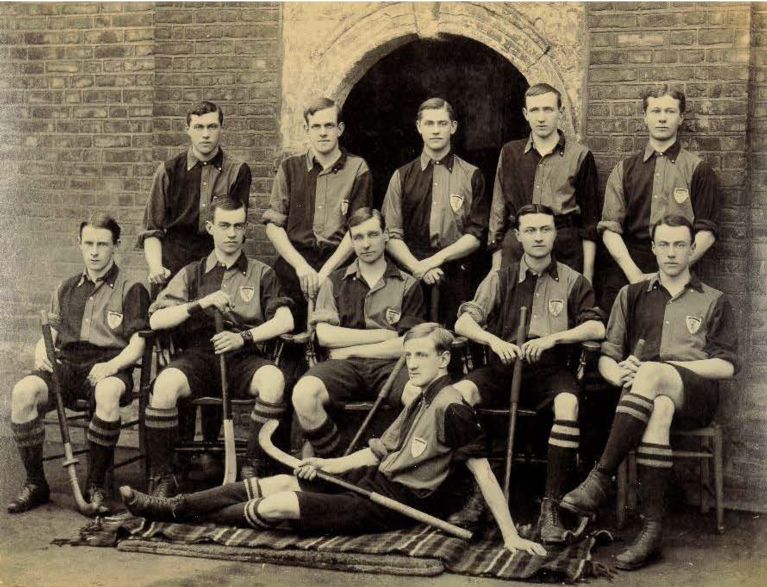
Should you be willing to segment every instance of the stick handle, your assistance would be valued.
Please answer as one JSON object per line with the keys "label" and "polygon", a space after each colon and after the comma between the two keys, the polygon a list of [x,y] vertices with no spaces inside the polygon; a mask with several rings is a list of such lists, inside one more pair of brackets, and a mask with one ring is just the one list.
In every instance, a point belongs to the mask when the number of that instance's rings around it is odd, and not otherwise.
{"label": "stick handle", "polygon": [[[219,356],[219,360],[221,376],[222,399],[223,409],[223,421],[231,420],[231,404],[228,391],[228,379],[227,375],[225,353],[221,353]],[[214,314],[215,328],[217,334],[224,330],[222,314],[217,309]]]}
{"label": "stick handle", "polygon": [[[510,398],[510,412],[504,478],[504,496],[508,502],[510,492],[510,478],[513,455],[513,449],[517,415],[517,411],[520,395],[522,371],[522,359],[519,355],[515,360],[514,364],[511,387]],[[515,343],[520,347],[525,342],[526,334],[527,307],[520,307],[520,315],[519,322],[516,333]]]}
{"label": "stick handle", "polygon": [[431,286],[430,291],[430,318],[432,322],[439,322],[438,318],[439,314],[440,292],[440,283],[436,283]]}
{"label": "stick handle", "polygon": [[637,342],[632,355],[641,361],[644,353],[644,348],[645,350],[646,343],[645,339],[640,338]]}
{"label": "stick handle", "polygon": [[65,444],[71,444],[70,437],[63,399],[61,395],[60,380],[51,328],[48,313],[44,309],[41,313],[41,318],[42,334],[46,350],[46,354],[52,366],[52,380],[53,392],[56,399],[56,406],[61,432],[62,442]]}

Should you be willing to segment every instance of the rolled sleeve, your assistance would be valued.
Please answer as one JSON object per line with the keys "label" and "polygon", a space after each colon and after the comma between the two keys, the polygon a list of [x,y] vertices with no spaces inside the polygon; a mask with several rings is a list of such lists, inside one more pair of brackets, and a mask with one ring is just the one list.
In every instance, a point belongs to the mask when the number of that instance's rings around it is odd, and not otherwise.
{"label": "rolled sleeve", "polygon": [[261,220],[262,224],[274,224],[282,228],[287,226],[289,206],[289,193],[284,160],[279,167],[273,185],[268,209],[263,214]]}
{"label": "rolled sleeve", "polygon": [[717,237],[719,230],[719,213],[720,207],[717,197],[717,182],[714,170],[703,160],[698,165],[693,173],[691,184],[691,189],[694,196],[693,203],[694,220],[693,227],[695,232],[703,230],[710,231]]}
{"label": "rolled sleeve", "polygon": [[569,305],[568,309],[569,315],[575,319],[575,326],[594,320],[605,324],[606,318],[605,312],[596,305],[596,300],[594,291],[592,286],[584,277],[579,275],[569,294],[568,301]]}
{"label": "rolled sleeve", "polygon": [[334,287],[331,279],[326,279],[322,284],[318,293],[314,311],[310,318],[310,324],[315,326],[319,323],[326,323],[335,326],[340,326],[340,317],[336,302],[334,295]]}
{"label": "rolled sleeve", "polygon": [[247,213],[249,206],[249,201],[252,178],[251,170],[247,164],[243,162],[240,166],[235,180],[231,186],[229,192],[229,197],[237,201],[242,202]]}
{"label": "rolled sleeve", "polygon": [[170,182],[170,180],[164,163],[161,163],[154,173],[150,195],[150,197],[145,208],[143,220],[143,225],[144,229],[139,234],[137,240],[137,248],[143,248],[145,239],[150,237],[163,239],[165,235],[165,221],[168,204],[167,198]]}
{"label": "rolled sleeve", "polygon": [[400,239],[404,239],[404,225],[402,213],[402,201],[401,180],[399,170],[396,170],[391,178],[385,196],[381,211],[386,223],[390,237]]}
{"label": "rolled sleeve", "polygon": [[458,310],[458,317],[467,312],[481,327],[485,325],[488,319],[495,309],[500,295],[500,287],[499,272],[495,271],[489,274],[480,284],[476,291],[472,301],[461,304]]}
{"label": "rolled sleeve", "polygon": [[273,318],[277,310],[281,307],[286,307],[292,311],[296,308],[294,301],[286,295],[282,288],[276,273],[273,269],[268,268],[261,277],[260,290],[261,303],[265,316],[265,320],[269,320]]}
{"label": "rolled sleeve", "polygon": [[149,316],[158,310],[179,305],[190,302],[189,273],[189,265],[177,273],[160,293],[156,299],[149,308]]}
{"label": "rolled sleeve", "polygon": [[404,335],[409,330],[413,327],[424,322],[426,317],[426,311],[425,307],[422,287],[419,281],[413,280],[410,286],[405,292],[402,302],[402,310],[401,317],[397,324],[397,330],[400,335]]}
{"label": "rolled sleeve", "polygon": [[734,314],[730,301],[724,296],[719,297],[711,315],[706,340],[705,352],[712,358],[719,358],[732,364],[737,375],[741,368],[741,363],[738,353],[738,343],[737,328]]}
{"label": "rolled sleeve", "polygon": [[494,183],[492,200],[489,217],[488,240],[488,249],[492,252],[500,248],[507,229],[507,208],[502,186],[503,175],[502,166],[503,151],[501,151],[496,171]]}
{"label": "rolled sleeve", "polygon": [[623,226],[626,215],[626,205],[625,196],[623,188],[623,161],[614,168],[609,177],[606,185],[604,203],[601,219],[597,225],[597,229],[600,235],[605,230],[609,230],[618,234],[624,234]]}
{"label": "rolled sleeve", "polygon": [[600,219],[600,207],[597,169],[594,157],[591,151],[587,151],[579,169],[575,182],[575,196],[581,212],[581,219],[582,227],[579,232],[582,239],[596,242],[598,238],[597,226]]}
{"label": "rolled sleeve", "polygon": [[489,210],[485,193],[485,183],[484,178],[480,170],[476,169],[473,174],[471,179],[472,195],[472,205],[469,216],[467,225],[463,234],[469,234],[474,236],[482,243],[488,227],[489,215]]}
{"label": "rolled sleeve", "polygon": [[417,407],[412,403],[408,408],[403,409],[395,420],[385,431],[380,438],[373,438],[368,441],[368,445],[376,457],[381,461],[385,459],[388,455],[399,447],[400,437],[403,431],[402,428],[408,416]]}
{"label": "rolled sleeve", "polygon": [[444,413],[443,426],[444,439],[440,439],[448,446],[454,450],[453,460],[461,462],[473,458],[487,458],[489,454],[489,446],[488,439],[478,421],[476,414],[472,408],[464,404],[453,403],[447,406]]}
{"label": "rolled sleeve", "polygon": [[626,322],[628,299],[628,286],[624,286],[620,291],[614,303],[610,316],[607,327],[605,340],[601,343],[601,353],[612,358],[617,362],[622,361],[627,355],[626,351],[627,345],[626,341],[627,327]]}
{"label": "rolled sleeve", "polygon": [[140,283],[135,283],[130,288],[127,293],[123,302],[125,327],[125,336],[128,340],[138,331],[149,329],[149,325],[148,318],[149,314],[150,298],[149,294],[145,287]]}

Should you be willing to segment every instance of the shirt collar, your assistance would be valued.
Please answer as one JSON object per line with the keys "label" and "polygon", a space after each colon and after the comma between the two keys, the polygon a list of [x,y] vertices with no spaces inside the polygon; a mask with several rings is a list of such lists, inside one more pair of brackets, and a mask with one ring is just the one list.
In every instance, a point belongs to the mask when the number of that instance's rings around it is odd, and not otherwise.
{"label": "shirt collar", "polygon": [[[402,273],[400,271],[388,258],[386,261],[387,265],[383,275],[384,278],[394,278],[403,279]],[[357,258],[348,266],[344,274],[344,279],[353,276],[361,279],[361,275],[359,267],[359,259]]]}
{"label": "shirt collar", "polygon": [[[119,269],[114,261],[113,262],[109,270],[102,276],[96,279],[95,284],[102,282],[106,283],[110,288],[114,289],[114,284],[119,273]],[[86,268],[84,269],[78,282],[77,287],[81,286],[86,281],[91,281]]]}
{"label": "shirt collar", "polygon": [[[552,152],[554,152],[559,148],[560,156],[564,156],[565,153],[566,139],[564,134],[561,130],[557,129],[557,132],[559,136],[559,139]],[[531,133],[526,144],[524,151],[525,154],[534,148],[534,144],[533,137],[532,133]]]}
{"label": "shirt collar", "polygon": [[[246,256],[242,250],[237,260],[227,269],[235,268],[245,275],[247,273],[248,261]],[[207,257],[205,267],[205,273],[209,273],[211,271],[217,266],[222,264],[218,258],[214,249]]]}
{"label": "shirt collar", "polygon": [[678,139],[667,149],[662,153],[657,152],[648,141],[645,148],[643,158],[643,162],[647,162],[653,155],[663,156],[667,156],[673,165],[677,159],[681,150],[681,144]]}
{"label": "shirt collar", "polygon": [[[690,287],[701,293],[703,292],[703,287],[702,283],[699,279],[696,274],[690,272],[690,278],[688,282],[685,287]],[[650,292],[656,287],[661,285],[660,282],[659,273],[655,273],[648,281],[646,292]]]}
{"label": "shirt collar", "polygon": [[[329,169],[323,169],[323,171],[336,173],[344,167],[348,158],[348,153],[344,148],[340,148],[341,155],[333,164]],[[306,156],[307,172],[310,172],[313,168],[315,164],[322,166],[317,160],[311,148],[307,150]]]}
{"label": "shirt collar", "polygon": [[[548,273],[553,280],[557,281],[559,280],[556,260],[552,253],[551,261],[549,265],[544,269],[542,273]],[[518,282],[522,284],[526,278],[528,270],[532,273],[532,272],[527,265],[523,254],[519,264],[519,271]]]}
{"label": "shirt collar", "polygon": [[454,153],[451,149],[441,160],[435,160],[428,156],[425,150],[421,152],[420,160],[421,170],[424,171],[428,168],[429,164],[442,165],[451,173],[453,169],[455,157]]}
{"label": "shirt collar", "polygon": [[422,397],[426,404],[430,404],[440,391],[452,383],[452,380],[449,374],[447,374],[432,381],[426,389],[426,390],[422,392]]}
{"label": "shirt collar", "polygon": [[223,150],[219,145],[218,153],[211,159],[206,162],[203,162],[194,155],[192,147],[190,147],[187,153],[187,171],[189,171],[199,163],[205,165],[209,164],[214,166],[220,172],[222,168],[223,156]]}

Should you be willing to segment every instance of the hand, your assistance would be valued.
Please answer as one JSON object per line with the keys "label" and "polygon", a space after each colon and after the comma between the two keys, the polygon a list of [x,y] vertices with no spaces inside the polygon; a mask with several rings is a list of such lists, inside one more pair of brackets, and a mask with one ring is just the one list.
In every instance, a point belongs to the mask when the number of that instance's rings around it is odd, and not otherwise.
{"label": "hand", "polygon": [[294,474],[298,477],[303,479],[312,480],[316,477],[317,472],[320,471],[331,474],[345,473],[345,469],[338,464],[339,459],[327,459],[315,457],[311,457],[302,460],[298,467],[294,470]]}
{"label": "hand", "polygon": [[546,556],[547,552],[541,544],[524,539],[516,535],[514,538],[507,539],[504,544],[505,548],[513,554],[520,550],[532,554],[542,556]]}
{"label": "hand", "polygon": [[210,339],[214,346],[215,354],[220,354],[230,352],[238,349],[244,346],[244,339],[237,333],[227,331],[223,331],[216,334]]}
{"label": "hand", "polygon": [[495,339],[490,345],[493,352],[495,352],[499,357],[504,365],[510,365],[522,353],[521,349],[515,344],[504,341],[500,339]]}
{"label": "hand", "polygon": [[46,349],[44,344],[37,344],[35,351],[35,369],[42,371],[50,372],[54,371],[52,365],[47,356]]}
{"label": "hand", "polygon": [[149,270],[148,277],[149,283],[161,285],[167,282],[171,275],[171,271],[163,266],[157,267],[150,267]]}
{"label": "hand", "polygon": [[[432,271],[441,267],[442,261],[437,255],[433,255],[417,262],[413,269],[413,276],[417,279],[425,279],[427,274],[431,273]],[[426,282],[430,284],[433,282]],[[439,271],[442,275],[443,272]]]}
{"label": "hand", "polygon": [[306,264],[301,266],[296,270],[296,274],[299,279],[300,287],[302,292],[306,298],[313,299],[316,297],[320,283],[320,276],[310,265]]}
{"label": "hand", "polygon": [[103,363],[98,363],[93,366],[89,373],[88,378],[89,383],[94,386],[105,378],[115,375],[118,371],[117,366],[112,363],[112,361],[108,361]]}
{"label": "hand", "polygon": [[627,390],[631,388],[636,373],[641,365],[641,361],[631,354],[627,359],[618,363],[620,370],[620,378],[619,380],[623,388]]}
{"label": "hand", "polygon": [[230,297],[224,292],[220,290],[208,295],[199,300],[200,306],[204,309],[211,307],[214,307],[223,314],[230,310]]}
{"label": "hand", "polygon": [[656,273],[644,273],[637,268],[636,271],[632,271],[626,275],[627,278],[630,284],[632,284],[647,280],[653,277]]}
{"label": "hand", "polygon": [[538,361],[544,351],[553,348],[556,343],[553,336],[549,335],[543,337],[532,339],[524,343],[521,348],[521,351],[525,360],[529,363],[533,363]]}
{"label": "hand", "polygon": [[444,279],[444,271],[440,268],[434,268],[426,273],[423,277],[423,282],[429,285],[433,285],[437,284]]}

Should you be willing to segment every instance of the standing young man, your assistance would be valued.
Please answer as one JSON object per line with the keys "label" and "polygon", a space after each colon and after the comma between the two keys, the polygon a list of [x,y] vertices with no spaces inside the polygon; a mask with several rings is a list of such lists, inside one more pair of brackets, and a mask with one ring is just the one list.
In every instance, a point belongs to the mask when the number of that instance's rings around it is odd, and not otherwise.
{"label": "standing young man", "polygon": [[522,112],[531,128],[530,138],[508,142],[502,149],[497,166],[489,224],[489,247],[493,254],[492,271],[517,261],[523,256],[522,246],[515,237],[516,215],[520,208],[530,203],[548,206],[554,211],[557,237],[554,249],[556,259],[584,275],[589,281],[593,282],[598,223],[600,211],[596,165],[593,155],[587,147],[573,140],[567,141],[557,126],[564,113],[560,92],[549,84],[541,83],[530,87],[525,93],[525,107]]}
{"label": "standing young man", "polygon": [[444,482],[460,463],[465,463],[476,479],[500,529],[505,546],[512,552],[519,550],[542,556],[547,554],[542,545],[519,538],[502,492],[486,458],[486,440],[473,412],[451,386],[447,370],[453,336],[437,324],[427,323],[415,327],[404,336],[404,350],[411,382],[423,391],[379,438],[369,440],[369,447],[342,458],[312,458],[304,460],[294,475],[282,475],[234,484],[169,499],[158,499],[122,486],[120,491],[126,505],[133,514],[155,520],[211,522],[261,530],[283,527],[299,532],[351,534],[381,532],[413,525],[415,521],[354,493],[339,491],[336,487],[315,479],[317,470],[340,476],[347,481],[415,508],[428,511],[438,508],[444,495]]}
{"label": "standing young man", "polygon": [[[65,406],[79,399],[88,399],[95,408],[86,434],[90,451],[86,497],[96,508],[98,514],[106,514],[104,479],[112,462],[121,427],[120,410],[122,398],[128,398],[133,388],[132,366],[141,358],[145,343],[137,331],[147,328],[148,294],[143,285],[130,279],[114,262],[114,253],[119,245],[121,228],[113,218],[105,214],[97,214],[80,225],[78,240],[84,264],[83,271],[63,282],[53,294],[50,316],[53,337],[58,351],[57,361]],[[25,485],[18,497],[8,504],[9,513],[24,512],[49,501],[49,488],[43,471],[43,447],[45,432],[42,416],[56,404],[52,394],[52,366],[47,355],[44,341],[40,338],[35,349],[35,371],[18,382],[12,391],[11,426],[27,476]]]}
{"label": "standing young man", "polygon": [[[514,362],[518,356],[524,358],[521,405],[540,410],[553,408],[554,424],[549,435],[545,494],[541,509],[541,537],[544,542],[559,543],[566,541],[566,532],[559,519],[556,504],[565,490],[569,474],[574,470],[579,446],[578,400],[580,388],[568,365],[568,346],[587,340],[601,340],[604,335],[603,313],[596,306],[594,292],[589,282],[579,273],[551,257],[556,237],[555,214],[550,208],[537,204],[529,204],[517,210],[515,235],[525,251],[520,261],[488,275],[480,285],[473,300],[462,305],[455,332],[493,350],[488,366],[474,370],[455,386],[470,404],[491,407],[507,407]],[[514,340],[522,306],[529,308],[526,342],[520,347]]]}
{"label": "standing young man", "polygon": [[298,328],[306,326],[307,299],[314,299],[322,282],[351,255],[352,246],[345,232],[347,218],[358,209],[372,205],[372,183],[368,165],[363,159],[347,152],[339,146],[339,139],[345,129],[340,110],[334,101],[327,98],[319,98],[307,106],[304,112],[304,126],[310,145],[306,154],[286,158],[279,166],[273,186],[269,207],[262,216],[267,236],[274,246],[279,256],[274,268],[285,290],[295,303],[295,321]]}
{"label": "standing young man", "polygon": [[[673,462],[669,438],[671,429],[692,429],[707,426],[711,421],[719,404],[718,380],[732,377],[739,369],[736,325],[732,307],[724,294],[700,282],[690,271],[691,260],[696,254],[693,224],[684,216],[670,215],[661,218],[651,229],[652,249],[659,268],[658,274],[622,288],[611,313],[599,365],[601,376],[624,392],[616,410],[608,442],[599,462],[583,483],[562,498],[561,507],[583,514],[593,515],[605,500],[610,478],[631,449],[637,450],[640,507],[643,518],[642,529],[632,545],[616,557],[616,567],[629,570],[639,568],[660,554],[665,494]],[[641,338],[646,342],[642,358],[633,356],[632,351]]]}
{"label": "standing young man", "polygon": [[452,151],[451,140],[458,126],[452,106],[442,98],[433,98],[421,103],[417,114],[416,127],[423,140],[423,152],[418,158],[395,171],[388,186],[382,209],[391,237],[387,245],[387,252],[415,277],[432,287],[442,286],[438,321],[452,328],[459,305],[471,297],[476,284],[469,257],[479,248],[487,228],[488,216],[488,205],[484,192],[484,180],[480,170],[459,157]]}
{"label": "standing young man", "polygon": [[[245,478],[255,476],[255,463],[263,458],[257,440],[258,431],[265,420],[281,417],[285,410],[283,374],[273,363],[262,356],[258,344],[272,339],[293,329],[292,301],[283,294],[274,271],[262,262],[247,258],[242,250],[248,217],[242,202],[230,199],[215,199],[210,206],[206,227],[214,241],[214,250],[206,257],[184,267],[170,282],[150,308],[150,325],[155,331],[185,326],[179,337],[183,352],[164,368],[156,379],[150,404],[146,410],[148,451],[155,495],[168,496],[178,488],[172,472],[171,460],[178,430],[177,400],[221,392],[219,355],[226,352],[227,372],[233,395],[258,397],[252,412],[246,459],[241,474]],[[218,310],[231,325],[231,329],[215,334],[214,314]]]}
{"label": "standing young man", "polygon": [[607,183],[601,220],[598,226],[602,239],[614,262],[603,273],[604,280],[600,295],[600,305],[609,312],[619,290],[626,284],[642,281],[657,270],[656,260],[651,250],[650,227],[665,215],[682,215],[693,224],[695,248],[689,262],[694,265],[714,243],[718,232],[719,210],[716,178],[712,169],[705,161],[683,148],[678,137],[678,131],[684,119],[686,100],[683,92],[664,85],[647,92],[643,97],[644,120],[650,137],[644,150],[621,162],[613,170]]}
{"label": "standing young man", "polygon": [[[326,411],[327,405],[342,406],[352,399],[374,397],[391,373],[402,351],[402,335],[415,325],[423,321],[425,313],[420,283],[385,258],[384,254],[388,238],[381,212],[368,208],[361,208],[349,217],[348,229],[357,259],[347,268],[336,270],[320,287],[315,313],[312,318],[319,343],[330,351],[330,359],[314,366],[296,383],[293,395],[293,404],[305,437],[319,457],[334,456],[340,451],[341,437],[337,427]],[[403,368],[391,389],[389,404],[398,406],[408,376]]]}

